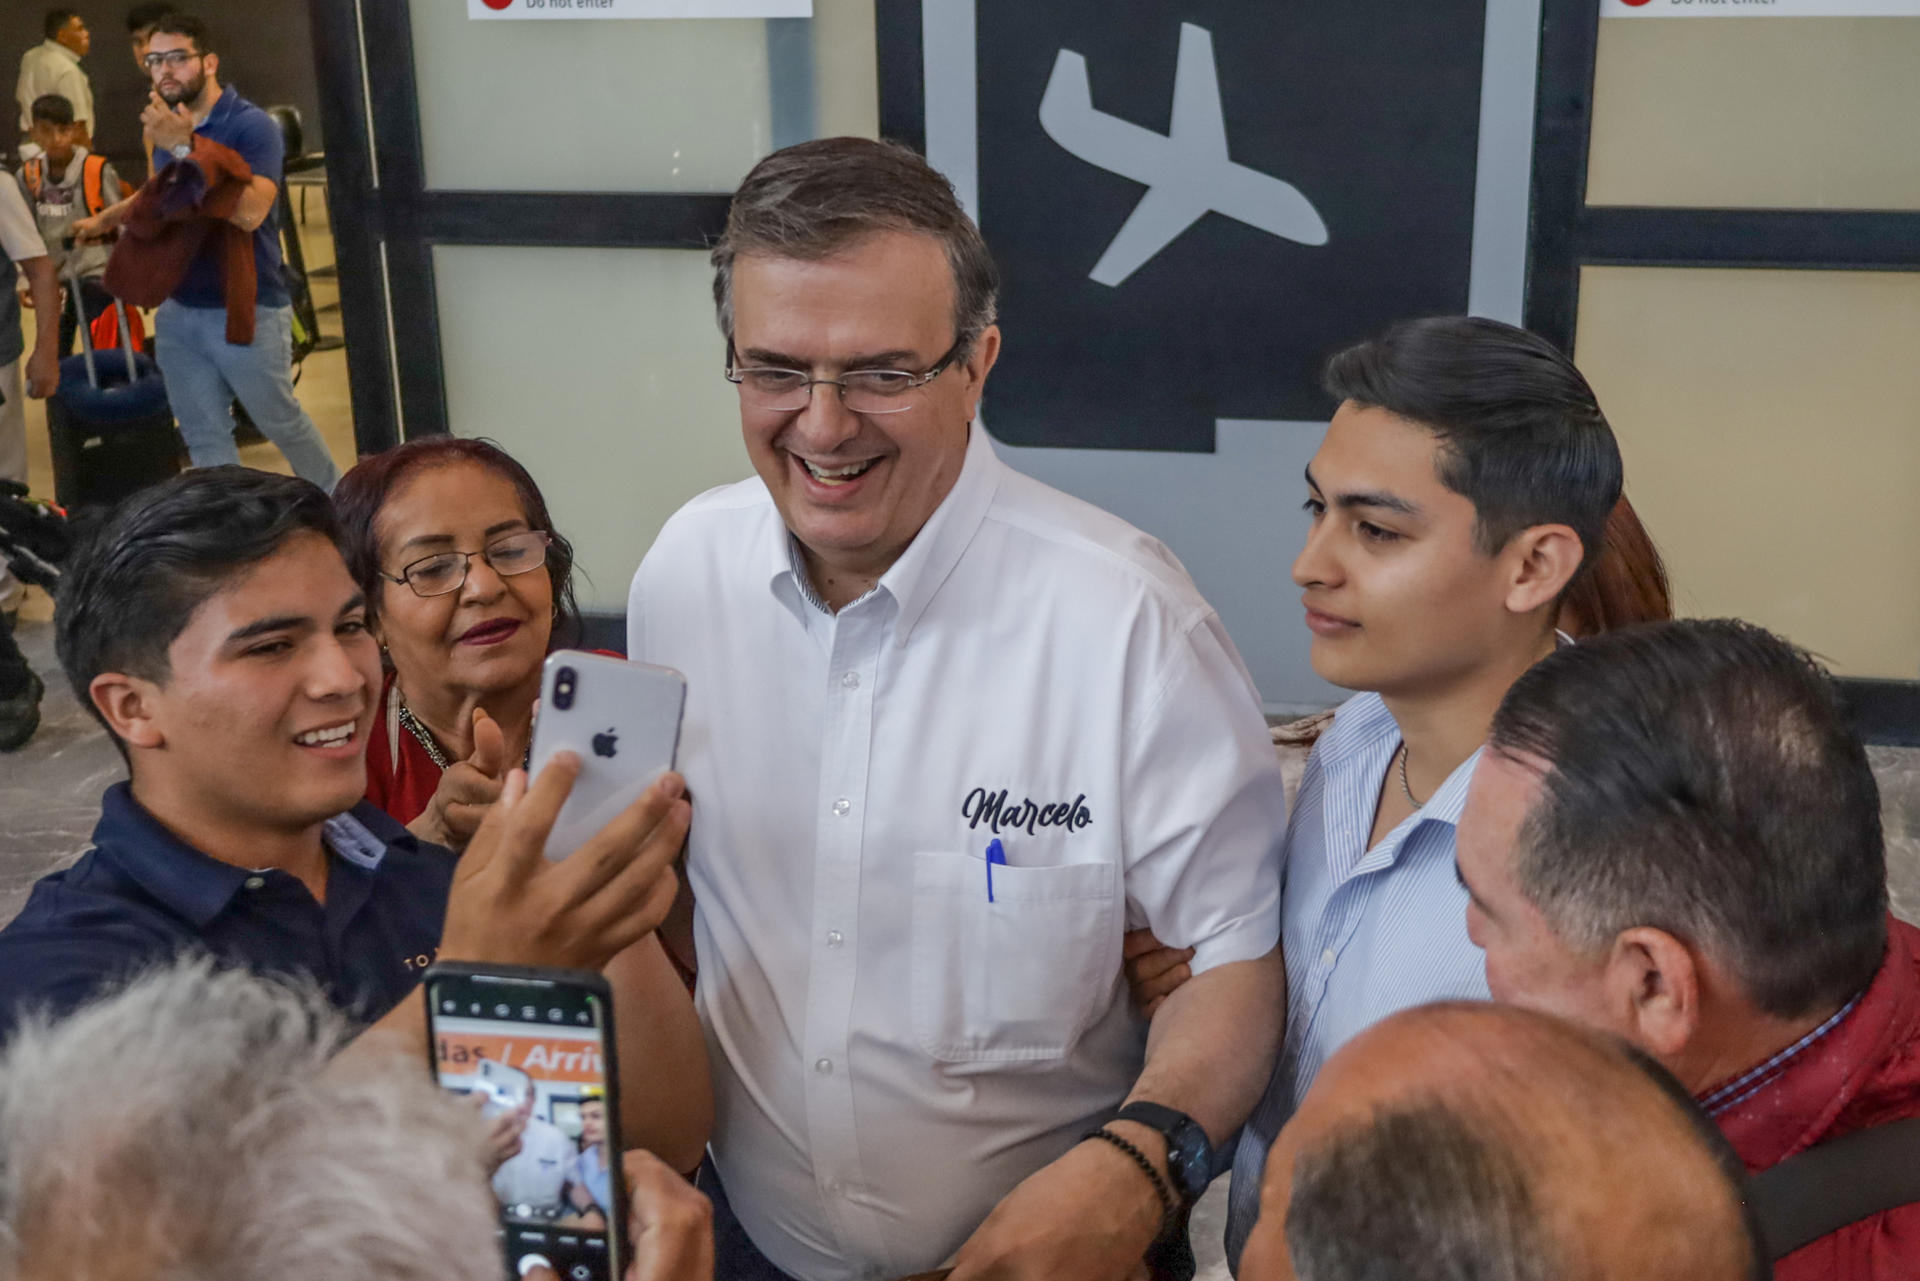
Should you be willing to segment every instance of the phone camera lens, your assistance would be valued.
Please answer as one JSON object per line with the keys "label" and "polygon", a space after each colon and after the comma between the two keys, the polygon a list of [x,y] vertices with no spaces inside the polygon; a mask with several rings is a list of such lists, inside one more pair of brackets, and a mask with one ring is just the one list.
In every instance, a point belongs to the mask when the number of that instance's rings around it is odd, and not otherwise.
{"label": "phone camera lens", "polygon": [[573,705],[577,671],[570,667],[561,667],[556,676],[554,694],[554,706],[560,710],[567,710]]}

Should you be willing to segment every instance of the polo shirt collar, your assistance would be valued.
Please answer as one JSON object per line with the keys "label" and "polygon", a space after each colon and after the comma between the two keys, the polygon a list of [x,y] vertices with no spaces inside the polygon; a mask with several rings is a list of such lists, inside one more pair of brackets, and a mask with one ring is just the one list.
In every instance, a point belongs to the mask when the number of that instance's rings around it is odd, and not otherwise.
{"label": "polo shirt collar", "polygon": [[[918,621],[979,530],[998,490],[1004,469],[985,430],[976,423],[971,426],[963,467],[953,486],[902,555],[881,578],[874,592],[885,591],[898,605],[894,629],[896,643],[904,645]],[[791,610],[825,610],[808,580],[798,544],[776,511],[769,548],[770,586]]]}
{"label": "polo shirt collar", "polygon": [[201,929],[219,915],[240,891],[249,875],[247,870],[217,860],[182,841],[132,797],[129,783],[121,782],[110,787],[103,797],[101,816],[92,836],[97,853],[113,862],[123,874],[177,915]]}
{"label": "polo shirt collar", "polygon": [[76,66],[82,61],[80,55],[56,40],[45,39],[40,46],[42,50],[57,53]]}
{"label": "polo shirt collar", "polygon": [[[197,928],[204,928],[228,906],[254,873],[214,858],[184,842],[133,798],[128,782],[110,786],[103,798],[101,815],[93,834],[94,848],[155,899]],[[330,853],[363,872],[375,871],[384,860],[389,844],[353,811],[326,821],[323,836]]]}

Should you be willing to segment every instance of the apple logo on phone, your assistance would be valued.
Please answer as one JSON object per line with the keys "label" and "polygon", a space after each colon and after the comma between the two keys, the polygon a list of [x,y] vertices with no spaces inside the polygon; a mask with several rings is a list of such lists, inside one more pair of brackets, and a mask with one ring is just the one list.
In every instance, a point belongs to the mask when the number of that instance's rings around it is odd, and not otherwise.
{"label": "apple logo on phone", "polygon": [[595,755],[607,758],[612,758],[616,755],[617,749],[616,745],[617,735],[611,726],[608,731],[594,735],[591,741],[591,748]]}

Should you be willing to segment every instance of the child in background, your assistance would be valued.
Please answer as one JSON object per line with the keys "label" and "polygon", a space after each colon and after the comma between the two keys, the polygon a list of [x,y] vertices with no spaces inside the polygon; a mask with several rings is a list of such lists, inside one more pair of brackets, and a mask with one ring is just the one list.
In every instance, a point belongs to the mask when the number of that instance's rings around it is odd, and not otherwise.
{"label": "child in background", "polygon": [[[44,95],[31,103],[31,138],[41,153],[23,162],[19,177],[35,213],[38,227],[64,285],[77,270],[82,298],[89,322],[114,302],[101,283],[111,246],[99,244],[74,247],[77,261],[69,265],[63,242],[73,221],[96,214],[122,198],[120,179],[110,161],[81,144],[84,128],[76,124],[71,103],[61,95]],[[72,353],[76,327],[70,297],[63,305],[58,349],[63,356]]]}

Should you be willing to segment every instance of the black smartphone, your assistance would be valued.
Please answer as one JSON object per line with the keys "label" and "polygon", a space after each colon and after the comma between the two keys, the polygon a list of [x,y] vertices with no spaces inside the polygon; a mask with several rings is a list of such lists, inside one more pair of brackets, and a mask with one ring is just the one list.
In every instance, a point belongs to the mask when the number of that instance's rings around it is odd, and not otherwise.
{"label": "black smartphone", "polygon": [[610,988],[601,975],[587,971],[437,962],[424,973],[430,1053],[439,1084],[451,1093],[473,1097],[476,1110],[503,1130],[518,1132],[520,1151],[500,1165],[492,1177],[508,1277],[544,1281],[616,1281],[626,1270],[626,1197],[619,1158],[618,1082]]}

